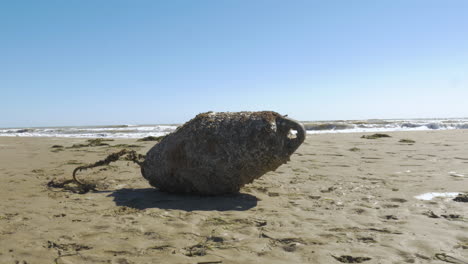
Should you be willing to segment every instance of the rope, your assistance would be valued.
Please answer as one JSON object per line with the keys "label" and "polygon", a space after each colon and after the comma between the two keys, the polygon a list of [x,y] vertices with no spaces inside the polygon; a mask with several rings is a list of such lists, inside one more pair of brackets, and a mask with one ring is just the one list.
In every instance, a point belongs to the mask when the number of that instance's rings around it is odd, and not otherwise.
{"label": "rope", "polygon": [[145,157],[146,156],[136,153],[136,151],[132,150],[123,149],[123,150],[113,153],[109,155],[104,159],[91,164],[80,166],[74,169],[73,174],[73,179],[80,187],[86,186],[86,184],[78,180],[77,176],[76,178],[76,173],[80,171],[101,166],[104,166],[109,164],[112,162],[118,161],[122,156],[124,160],[131,161],[137,164],[141,167],[144,161]]}

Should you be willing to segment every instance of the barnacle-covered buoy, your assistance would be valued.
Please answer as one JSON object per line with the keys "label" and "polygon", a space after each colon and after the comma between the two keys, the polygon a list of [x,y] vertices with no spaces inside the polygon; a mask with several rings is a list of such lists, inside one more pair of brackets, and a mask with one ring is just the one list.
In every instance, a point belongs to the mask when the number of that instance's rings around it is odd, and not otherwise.
{"label": "barnacle-covered buoy", "polygon": [[142,175],[148,180],[151,185],[162,191],[178,193],[194,193],[206,195],[214,195],[238,192],[242,186],[252,182],[267,172],[276,170],[279,166],[287,162],[292,154],[301,144],[305,138],[305,130],[301,124],[291,119],[271,111],[262,111],[260,112],[209,112],[200,114],[170,134],[148,151],[145,159],[141,166]]}

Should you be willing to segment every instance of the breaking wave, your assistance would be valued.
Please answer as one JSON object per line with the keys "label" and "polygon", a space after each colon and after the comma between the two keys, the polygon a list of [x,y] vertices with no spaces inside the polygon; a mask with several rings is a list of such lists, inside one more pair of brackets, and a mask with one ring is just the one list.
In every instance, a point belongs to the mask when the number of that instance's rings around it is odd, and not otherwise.
{"label": "breaking wave", "polygon": [[[301,122],[304,126],[309,134],[328,133],[378,132],[405,131],[438,130],[463,129],[468,129],[468,118],[461,118],[457,119],[418,119],[396,120],[368,119],[370,120],[348,120],[326,121],[311,121]],[[0,136],[44,137],[59,137],[82,138],[141,138],[149,136],[161,136],[174,132],[179,125],[112,125],[108,126],[87,126],[65,127],[19,128],[0,128]]]}
{"label": "breaking wave", "polygon": [[82,138],[141,138],[149,136],[162,136],[172,132],[178,127],[175,125],[146,125],[142,126],[134,125],[118,125],[116,126],[91,126],[69,127],[55,127],[33,128],[14,128],[0,129],[0,136],[11,136],[34,137],[59,137]]}
{"label": "breaking wave", "polygon": [[468,118],[462,118],[460,119],[422,119],[400,120],[351,120],[329,121],[303,122],[304,126],[308,133],[340,133],[363,132],[376,132],[407,131],[432,130],[468,129]]}

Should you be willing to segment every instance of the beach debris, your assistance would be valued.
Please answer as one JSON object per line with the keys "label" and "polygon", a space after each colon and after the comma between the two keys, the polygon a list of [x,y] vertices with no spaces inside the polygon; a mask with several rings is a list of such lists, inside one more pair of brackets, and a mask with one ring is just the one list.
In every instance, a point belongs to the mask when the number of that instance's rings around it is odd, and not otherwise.
{"label": "beach debris", "polygon": [[[206,237],[203,241],[191,246],[186,247],[182,249],[182,253],[187,256],[190,257],[203,256],[207,255],[207,251],[214,248],[231,248],[228,246],[222,244],[225,242],[224,238],[217,236],[213,235],[214,231],[215,230],[213,230],[211,235]],[[203,263],[223,263],[221,262],[200,262]]]}
{"label": "beach debris", "polygon": [[125,206],[121,206],[115,209],[111,209],[105,213],[104,212],[104,216],[111,216],[126,215],[130,215],[139,213],[142,211],[139,209]]}
{"label": "beach debris", "polygon": [[142,163],[144,159],[144,156],[140,154],[136,153],[136,151],[124,149],[120,151],[119,152],[113,153],[108,156],[103,160],[98,161],[92,164],[91,164],[80,166],[74,169],[73,174],[72,174],[74,182],[78,183],[80,185],[86,185],[86,183],[82,182],[81,181],[77,179],[76,174],[79,170],[80,171],[100,166],[108,165],[112,162],[119,160],[122,156],[124,160],[131,161],[141,166]]}
{"label": "beach debris", "polygon": [[413,144],[417,142],[416,141],[409,139],[402,139],[398,141],[400,142],[399,143]]}
{"label": "beach debris", "polygon": [[96,185],[95,183],[87,182],[86,183],[78,182],[72,179],[53,179],[46,184],[50,188],[57,188],[61,189],[75,193],[82,194],[84,194],[92,190],[96,190]]}
{"label": "beach debris", "polygon": [[88,250],[92,249],[92,247],[84,245],[76,244],[77,243],[64,244],[56,243],[51,241],[47,241],[47,248],[57,250],[57,255],[59,255],[55,258],[54,263],[58,263],[58,261],[61,257],[77,255],[79,254],[79,251]]}
{"label": "beach debris", "polygon": [[159,137],[151,136],[146,136],[148,137],[141,138],[137,140],[138,142],[145,141],[158,141],[162,140],[165,136],[157,136]]}
{"label": "beach debris", "polygon": [[51,151],[54,152],[59,152],[64,150],[64,147],[61,145],[54,145],[51,147]]}
{"label": "beach debris", "polygon": [[108,139],[98,138],[96,139],[88,139],[86,144],[74,144],[70,147],[66,147],[69,148],[77,148],[88,147],[105,146],[109,146],[109,144],[103,142],[110,141],[115,141],[112,139]]}
{"label": "beach debris", "polygon": [[10,220],[15,217],[19,215],[18,213],[5,213],[4,215],[0,215],[0,220]]}
{"label": "beach debris", "polygon": [[367,257],[355,257],[348,255],[336,256],[332,255],[332,257],[336,259],[338,261],[344,263],[360,263],[371,260],[371,258]]}
{"label": "beach debris", "polygon": [[457,248],[468,249],[468,242],[466,241],[461,241],[457,243],[459,244],[454,247]]}
{"label": "beach debris", "polygon": [[460,202],[468,202],[468,193],[463,193],[465,194],[459,193],[461,194],[457,194],[459,195],[453,199],[453,201]]}
{"label": "beach debris", "polygon": [[391,202],[402,203],[408,202],[408,200],[401,198],[391,198],[390,200]]}
{"label": "beach debris", "polygon": [[275,238],[270,235],[265,233],[262,230],[259,235],[260,238],[265,238],[269,239],[271,244],[280,247],[285,251],[288,252],[292,252],[296,251],[299,247],[303,245],[307,245],[307,242],[301,238],[290,237],[282,238]]}
{"label": "beach debris", "polygon": [[446,254],[447,253],[436,253],[435,256],[436,259],[449,263],[460,264],[468,264],[468,262],[459,259]]}
{"label": "beach debris", "polygon": [[429,217],[430,218],[442,218],[440,217],[450,220],[461,220],[463,217],[461,215],[457,214],[441,214],[440,216],[434,213],[434,212],[430,210],[423,213],[423,215],[425,215]]}
{"label": "beach debris", "polygon": [[375,134],[369,135],[364,135],[360,138],[371,139],[376,139],[381,138],[392,137],[386,134],[378,133]]}
{"label": "beach debris", "polygon": [[124,149],[120,151],[109,155],[104,159],[91,164],[79,166],[73,170],[72,179],[53,179],[46,184],[50,188],[58,188],[75,193],[82,194],[88,193],[90,191],[96,191],[97,184],[93,182],[78,180],[77,175],[76,177],[77,172],[100,166],[104,166],[121,159],[128,161],[131,161],[141,166],[142,162],[144,159],[144,155],[139,154],[132,150]]}
{"label": "beach debris", "polygon": [[221,113],[209,112],[200,114],[163,139],[148,152],[142,166],[142,174],[148,180],[150,184],[162,191],[180,193],[194,193],[206,195],[214,195],[238,192],[241,187],[252,182],[267,172],[275,170],[281,165],[287,162],[293,153],[305,139],[305,131],[302,125],[293,120],[271,111],[263,111],[261,112],[225,112]]}
{"label": "beach debris", "polygon": [[207,249],[205,244],[201,243],[200,243],[198,244],[184,248],[185,251],[187,251],[183,254],[190,257],[198,256],[202,256],[206,255],[206,251]]}
{"label": "beach debris", "polygon": [[456,219],[461,219],[462,217],[461,215],[455,214],[448,214],[446,215],[441,215],[441,217],[451,220]]}
{"label": "beach debris", "polygon": [[112,145],[109,147],[116,148],[140,148],[144,147],[142,145],[132,144],[115,144],[117,145]]}
{"label": "beach debris", "polygon": [[377,243],[377,241],[372,237],[358,237],[357,239],[359,242],[371,244],[369,243]]}
{"label": "beach debris", "polygon": [[47,241],[47,248],[57,250],[57,254],[58,256],[54,259],[53,263],[60,263],[58,262],[62,257],[78,255],[80,251],[93,249],[92,248],[92,247],[84,245],[82,245],[74,243],[64,244],[58,243],[51,241]]}
{"label": "beach debris", "polygon": [[77,252],[75,251],[88,250],[93,248],[85,245],[75,244],[77,243],[64,244],[56,243],[52,241],[47,241],[47,248],[51,248],[56,249],[60,252],[58,253],[73,251]]}
{"label": "beach debris", "polygon": [[327,189],[323,189],[319,191],[322,193],[328,193],[332,192],[337,189],[336,187],[332,186],[330,187],[328,187]]}
{"label": "beach debris", "polygon": [[383,218],[387,220],[398,220],[398,217],[394,215],[386,215],[381,218]]}
{"label": "beach debris", "polygon": [[350,148],[349,151],[356,152],[356,151],[360,151],[360,149],[356,147],[352,147],[354,148]]}
{"label": "beach debris", "polygon": [[457,177],[465,177],[465,175],[463,174],[452,171],[450,171],[449,174],[450,176]]}
{"label": "beach debris", "polygon": [[249,226],[262,227],[267,225],[267,221],[262,219],[248,218],[244,218],[226,219],[218,217],[214,217],[206,220],[205,219],[204,225],[207,226],[241,226],[245,227]]}
{"label": "beach debris", "polygon": [[[140,166],[143,177],[148,180],[151,185],[162,191],[174,193],[192,193],[206,195],[217,195],[238,192],[242,186],[252,182],[267,172],[276,170],[279,166],[289,161],[290,157],[305,139],[305,130],[301,124],[270,110],[260,112],[227,112],[219,113],[209,112],[200,114],[164,138],[144,155],[125,149],[111,154],[104,159],[94,163],[77,167],[73,172],[73,179],[65,182],[50,181],[48,187],[65,188],[70,184],[78,184],[78,193],[85,193],[91,190],[95,190],[95,185],[80,181],[76,176],[77,172],[100,166],[107,165],[120,159],[134,162]],[[89,141],[90,144],[101,144],[100,140]]]}
{"label": "beach debris", "polygon": [[429,201],[436,197],[449,198],[453,198],[457,197],[460,193],[456,192],[451,192],[441,193],[435,192],[431,192],[429,193],[425,193],[414,197],[416,198],[416,199]]}
{"label": "beach debris", "polygon": [[278,197],[281,195],[277,192],[268,192],[268,196],[271,197]]}
{"label": "beach debris", "polygon": [[425,215],[429,217],[430,218],[439,218],[441,217],[437,215],[432,211],[430,210],[423,213],[423,215]]}

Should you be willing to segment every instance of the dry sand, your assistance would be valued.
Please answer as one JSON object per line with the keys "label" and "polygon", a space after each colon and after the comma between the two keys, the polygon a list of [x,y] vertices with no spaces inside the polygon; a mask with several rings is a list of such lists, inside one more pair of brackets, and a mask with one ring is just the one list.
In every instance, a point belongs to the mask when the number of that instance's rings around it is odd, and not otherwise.
{"label": "dry sand", "polygon": [[[454,201],[450,198],[435,198],[429,201],[419,200],[413,197],[428,192],[468,192],[468,131],[399,132],[389,133],[392,137],[379,139],[362,139],[360,134],[335,134],[309,135],[306,141],[292,157],[290,162],[242,189],[241,194],[219,197],[181,196],[161,193],[149,186],[136,165],[124,161],[80,173],[81,179],[95,179],[101,182],[100,191],[80,194],[47,188],[47,182],[56,178],[69,178],[73,169],[80,164],[93,162],[122,148],[106,146],[56,149],[52,145],[71,146],[78,143],[85,143],[84,139],[0,137],[0,263],[252,263],[468,263],[468,203]],[[143,146],[133,148],[144,154],[155,143],[130,140],[114,140],[108,144],[137,144]],[[415,140],[414,144],[398,143],[403,137]]]}

